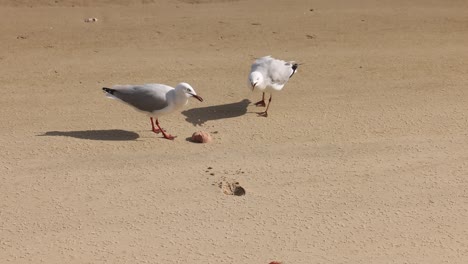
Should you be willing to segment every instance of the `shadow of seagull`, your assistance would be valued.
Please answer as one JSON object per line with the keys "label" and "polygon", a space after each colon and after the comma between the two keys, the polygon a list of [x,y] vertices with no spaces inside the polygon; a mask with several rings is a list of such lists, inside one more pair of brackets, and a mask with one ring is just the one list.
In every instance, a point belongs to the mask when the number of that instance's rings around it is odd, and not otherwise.
{"label": "shadow of seagull", "polygon": [[37,136],[60,136],[71,137],[81,139],[93,140],[116,141],[126,141],[135,140],[140,137],[137,133],[129,131],[114,129],[109,130],[95,130],[73,131],[49,131],[43,134]]}
{"label": "shadow of seagull", "polygon": [[222,119],[238,117],[243,115],[247,113],[247,108],[251,101],[247,99],[242,100],[242,101],[234,103],[205,107],[190,109],[191,110],[182,111],[182,114],[187,117],[185,120],[195,125],[201,125],[208,121]]}

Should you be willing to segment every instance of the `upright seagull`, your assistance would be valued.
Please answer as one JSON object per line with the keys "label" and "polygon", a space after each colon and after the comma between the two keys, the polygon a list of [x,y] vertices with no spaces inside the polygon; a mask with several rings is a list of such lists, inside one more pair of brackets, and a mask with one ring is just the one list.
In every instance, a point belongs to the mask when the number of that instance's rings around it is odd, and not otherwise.
{"label": "upright seagull", "polygon": [[[160,127],[158,119],[162,115],[171,113],[181,108],[188,103],[188,98],[194,97],[202,103],[203,100],[188,83],[179,83],[175,88],[162,84],[127,85],[116,85],[111,88],[103,87],[103,89],[108,97],[115,99],[119,99],[141,111],[148,113],[149,114],[153,132],[157,134],[161,132],[166,139],[173,140],[175,137],[168,134]],[[155,118],[155,122],[153,121],[153,117]],[[155,126],[156,123],[157,129]]]}
{"label": "upright seagull", "polygon": [[265,111],[257,114],[265,117],[269,116],[267,112],[272,99],[272,92],[280,91],[297,70],[298,64],[293,61],[286,62],[286,61],[275,59],[270,56],[266,56],[256,60],[251,67],[251,71],[249,75],[249,85],[254,92],[255,88],[263,91],[262,100],[254,104],[257,106],[265,107],[265,92],[269,92],[270,94],[269,102]]}

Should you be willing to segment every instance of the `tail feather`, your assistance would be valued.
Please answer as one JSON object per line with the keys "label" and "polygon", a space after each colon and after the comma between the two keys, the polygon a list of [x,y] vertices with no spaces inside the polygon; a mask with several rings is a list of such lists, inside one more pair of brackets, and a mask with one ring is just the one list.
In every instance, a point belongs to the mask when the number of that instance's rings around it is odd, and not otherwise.
{"label": "tail feather", "polygon": [[117,97],[113,95],[116,91],[115,89],[108,88],[106,87],[101,88],[104,90],[107,97],[113,99],[118,99]]}
{"label": "tail feather", "polygon": [[107,93],[113,95],[116,90],[114,89],[109,88],[105,87],[101,88]]}
{"label": "tail feather", "polygon": [[289,78],[291,78],[293,76],[297,69],[299,64],[298,63],[294,63],[292,66],[293,71]]}

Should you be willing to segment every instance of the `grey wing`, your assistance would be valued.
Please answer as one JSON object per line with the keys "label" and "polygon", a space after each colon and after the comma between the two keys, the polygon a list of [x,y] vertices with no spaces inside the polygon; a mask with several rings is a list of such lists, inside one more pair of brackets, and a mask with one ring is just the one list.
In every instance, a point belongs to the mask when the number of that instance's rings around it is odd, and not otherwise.
{"label": "grey wing", "polygon": [[293,69],[293,64],[289,62],[287,62],[280,60],[273,60],[270,64],[268,70],[267,78],[271,81],[272,84],[279,85],[284,85],[290,78],[294,73],[296,69]]}
{"label": "grey wing", "polygon": [[113,88],[115,91],[113,95],[119,99],[129,104],[142,111],[151,112],[163,109],[169,105],[167,97],[167,92],[173,88],[163,85],[151,84],[153,85],[130,85],[114,86]]}
{"label": "grey wing", "polygon": [[251,68],[251,72],[258,71],[265,75],[266,73],[267,75],[268,68],[270,64],[273,59],[269,56],[265,56],[258,59],[252,64]]}

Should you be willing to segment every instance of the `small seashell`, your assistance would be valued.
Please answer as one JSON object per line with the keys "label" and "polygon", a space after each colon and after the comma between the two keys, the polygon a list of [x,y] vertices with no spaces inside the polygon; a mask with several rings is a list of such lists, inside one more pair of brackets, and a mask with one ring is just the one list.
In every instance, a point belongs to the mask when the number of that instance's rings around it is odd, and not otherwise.
{"label": "small seashell", "polygon": [[87,18],[83,21],[86,22],[96,22],[99,20],[96,18]]}
{"label": "small seashell", "polygon": [[194,132],[192,135],[192,141],[198,143],[208,143],[212,141],[212,139],[211,135],[207,132],[201,131],[197,131],[199,132]]}

